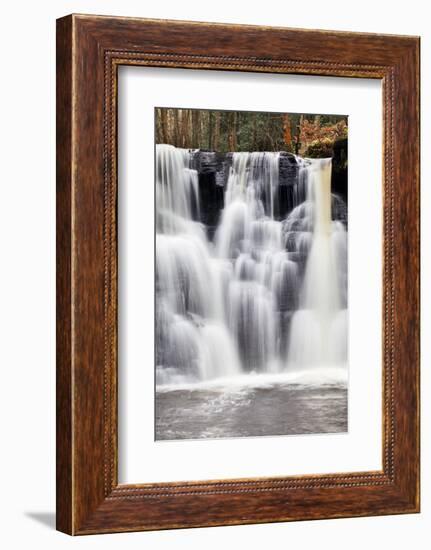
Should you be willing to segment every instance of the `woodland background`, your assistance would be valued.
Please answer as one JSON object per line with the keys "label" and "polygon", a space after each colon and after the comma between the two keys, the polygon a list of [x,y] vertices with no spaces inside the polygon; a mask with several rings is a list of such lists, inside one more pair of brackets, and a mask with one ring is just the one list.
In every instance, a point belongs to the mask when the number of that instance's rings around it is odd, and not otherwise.
{"label": "woodland background", "polygon": [[166,143],[183,148],[213,150],[223,153],[231,151],[286,151],[308,157],[332,157],[335,141],[346,141],[348,130],[348,116],[311,114],[205,110],[191,109],[156,108],[156,143]]}

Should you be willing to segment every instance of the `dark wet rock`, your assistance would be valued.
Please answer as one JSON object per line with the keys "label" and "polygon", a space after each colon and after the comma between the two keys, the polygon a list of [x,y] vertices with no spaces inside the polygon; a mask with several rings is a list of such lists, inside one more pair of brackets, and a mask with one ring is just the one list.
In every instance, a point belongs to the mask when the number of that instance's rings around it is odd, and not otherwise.
{"label": "dark wet rock", "polygon": [[280,186],[292,186],[297,183],[299,167],[295,156],[291,153],[282,151],[280,152],[279,169],[279,182]]}
{"label": "dark wet rock", "polygon": [[[212,241],[224,202],[224,194],[233,160],[233,152],[224,153],[200,149],[193,152],[191,163],[191,168],[197,170],[199,179],[200,204],[201,216],[200,221],[206,225],[209,237]],[[299,168],[297,157],[289,152],[281,151],[279,159],[279,175],[278,198],[275,215],[279,219],[284,219],[298,202],[297,190],[298,186]],[[331,187],[332,191],[346,203],[347,199],[347,139],[340,139],[335,142],[334,147]],[[337,203],[333,205],[336,211],[334,219],[338,219],[347,224],[347,206]]]}
{"label": "dark wet rock", "polygon": [[348,188],[347,184],[348,172],[348,147],[347,138],[343,138],[335,141],[333,146],[332,169],[332,176],[331,183],[332,191],[341,197],[347,204],[348,198]]}

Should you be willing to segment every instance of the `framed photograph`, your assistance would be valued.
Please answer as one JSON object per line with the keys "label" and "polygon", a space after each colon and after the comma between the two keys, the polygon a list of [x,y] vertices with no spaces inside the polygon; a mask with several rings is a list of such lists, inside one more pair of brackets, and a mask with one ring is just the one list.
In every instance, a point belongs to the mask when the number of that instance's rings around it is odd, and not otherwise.
{"label": "framed photograph", "polygon": [[[347,116],[167,108],[156,108],[155,275],[155,337],[156,349],[155,440],[197,439],[347,432],[347,219]],[[129,208],[119,216],[133,217]],[[335,169],[332,185],[332,162]]]}
{"label": "framed photograph", "polygon": [[419,41],[416,37],[76,15],[57,20],[57,529],[71,535],[99,533],[419,512]]}

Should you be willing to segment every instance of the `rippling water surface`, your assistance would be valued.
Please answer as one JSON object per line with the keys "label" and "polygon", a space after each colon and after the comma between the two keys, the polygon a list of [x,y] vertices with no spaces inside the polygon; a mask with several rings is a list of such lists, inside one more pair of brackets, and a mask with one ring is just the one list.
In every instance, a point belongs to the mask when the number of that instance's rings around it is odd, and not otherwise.
{"label": "rippling water surface", "polygon": [[325,381],[312,381],[303,376],[299,379],[267,375],[263,376],[250,377],[245,384],[239,379],[211,385],[189,385],[159,388],[157,392],[156,407],[156,440],[162,440],[243,437],[325,433],[339,433],[347,431],[347,385],[342,375]]}

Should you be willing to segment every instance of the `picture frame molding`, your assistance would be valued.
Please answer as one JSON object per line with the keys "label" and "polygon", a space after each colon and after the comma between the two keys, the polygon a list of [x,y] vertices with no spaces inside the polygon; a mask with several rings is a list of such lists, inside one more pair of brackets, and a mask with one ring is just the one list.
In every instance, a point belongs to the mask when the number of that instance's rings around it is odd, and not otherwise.
{"label": "picture frame molding", "polygon": [[[71,15],[57,20],[57,529],[69,534],[81,534],[405,513],[419,512],[419,38],[385,35],[80,15]],[[263,478],[159,483],[127,485],[118,483],[117,292],[117,109],[118,67],[124,65],[329,76],[382,79],[383,88],[383,205],[383,412],[382,471]]]}

